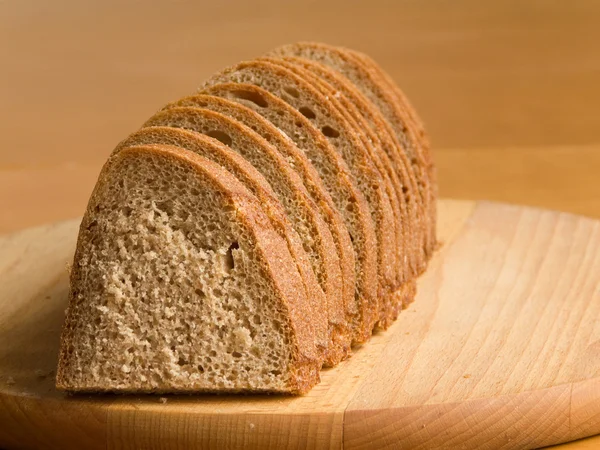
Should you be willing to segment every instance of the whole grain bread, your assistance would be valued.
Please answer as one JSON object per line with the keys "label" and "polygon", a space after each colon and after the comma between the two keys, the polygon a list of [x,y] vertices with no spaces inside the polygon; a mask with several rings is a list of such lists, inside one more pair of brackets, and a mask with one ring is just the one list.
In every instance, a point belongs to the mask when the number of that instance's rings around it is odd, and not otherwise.
{"label": "whole grain bread", "polygon": [[[255,60],[242,63],[218,73],[206,82],[205,87],[225,81],[232,81],[259,85],[274,93],[299,111],[304,113],[314,127],[319,129],[326,136],[338,153],[346,161],[355,182],[366,199],[369,206],[369,211],[375,224],[378,261],[378,293],[388,293],[395,282],[394,258],[381,258],[382,254],[386,255],[393,254],[394,236],[393,216],[389,199],[386,192],[382,175],[378,170],[369,153],[346,118],[339,111],[336,99],[327,97],[303,78],[288,69],[267,61]],[[367,326],[373,328],[379,317],[379,295],[369,311]]]}
{"label": "whole grain bread", "polygon": [[[345,226],[342,217],[336,208],[319,175],[304,153],[295,145],[293,141],[267,120],[249,108],[239,103],[227,99],[209,95],[199,94],[186,97],[166,105],[165,109],[176,107],[194,107],[207,109],[221,113],[238,121],[249,127],[267,141],[279,152],[301,179],[310,197],[315,203],[322,217],[328,225],[335,244],[340,262],[343,288],[341,296],[335,299],[337,304],[329,305],[330,311],[341,311],[344,315],[341,321],[337,319],[330,321],[330,325],[335,327],[332,333],[333,345],[330,349],[327,364],[333,366],[350,355],[351,335],[349,325],[352,317],[346,311],[354,300],[355,278],[354,267],[355,263],[352,245],[348,231]],[[343,322],[343,326],[335,325]]]}
{"label": "whole grain bread", "polygon": [[62,340],[57,376],[57,388],[74,392],[280,392],[303,393],[318,382],[320,362],[316,352],[311,308],[300,276],[286,243],[274,229],[259,202],[235,177],[218,165],[194,153],[172,147],[158,145],[126,148],[110,159],[104,167],[90,200],[81,225],[74,265],[71,274],[71,291]]}
{"label": "whole grain bread", "polygon": [[198,93],[168,104],[116,147],[103,168],[82,222],[70,278],[69,304],[62,334],[56,387],[69,392],[218,392],[246,392],[305,393],[318,382],[321,366],[333,366],[352,354],[351,345],[366,343],[375,327],[386,329],[415,298],[417,276],[424,271],[435,247],[437,182],[428,139],[419,117],[390,77],[368,56],[348,49],[313,43],[298,43],[279,48],[259,58],[221,71],[205,82]]}
{"label": "whole grain bread", "polygon": [[343,219],[351,238],[355,258],[356,270],[355,302],[349,305],[348,311],[352,318],[353,343],[365,343],[371,334],[371,316],[375,316],[373,297],[377,295],[377,264],[375,227],[370,215],[367,202],[355,183],[348,167],[343,159],[335,150],[332,145],[319,130],[315,128],[307,118],[283,100],[266,90],[253,84],[235,83],[222,83],[205,87],[203,92],[212,95],[227,98],[247,106],[268,120],[289,137],[306,155],[320,176]]}
{"label": "whole grain bread", "polygon": [[[323,344],[330,348],[336,356],[339,350],[334,346],[334,332],[344,329],[345,321],[343,306],[341,270],[338,256],[331,232],[319,212],[314,202],[310,198],[301,180],[275,148],[251,129],[233,118],[205,108],[175,107],[160,111],[147,121],[144,126],[167,126],[187,129],[215,137],[238,153],[258,170],[268,181],[298,234],[307,253],[317,279],[327,298],[326,304],[329,315],[330,328]],[[336,358],[330,359],[327,351],[326,363],[331,365]]]}

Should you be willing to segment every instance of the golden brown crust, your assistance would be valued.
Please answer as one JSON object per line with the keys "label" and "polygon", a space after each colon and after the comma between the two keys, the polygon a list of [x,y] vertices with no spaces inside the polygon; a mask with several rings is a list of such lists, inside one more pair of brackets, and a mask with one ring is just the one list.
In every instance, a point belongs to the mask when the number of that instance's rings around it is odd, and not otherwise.
{"label": "golden brown crust", "polygon": [[[392,105],[393,123],[396,129],[401,129],[400,124],[405,124],[404,131],[408,142],[406,146],[409,150],[413,150],[420,162],[424,165],[423,170],[426,175],[421,178],[426,179],[428,196],[425,206],[428,213],[428,219],[425,243],[425,249],[428,259],[432,255],[437,245],[436,231],[437,215],[437,176],[428,137],[424,130],[422,122],[404,94],[387,74],[371,59],[365,55],[354,51],[347,51],[369,76],[369,79],[376,85],[381,86],[381,92],[386,94],[386,101]],[[421,268],[420,273],[425,270],[426,262]]]}
{"label": "golden brown crust", "polygon": [[[393,99],[394,113],[397,118],[402,118],[407,122],[406,129],[410,141],[416,143],[425,162],[429,185],[429,212],[430,220],[428,232],[429,236],[427,251],[429,257],[437,246],[436,230],[437,216],[437,203],[438,193],[437,174],[430,146],[429,138],[424,129],[424,125],[405,95],[398,87],[387,73],[373,60],[365,54],[350,50],[346,51],[352,55],[368,69],[372,70],[374,77],[378,77],[381,84],[384,84],[390,91]],[[426,264],[420,270],[421,273],[425,268]]]}

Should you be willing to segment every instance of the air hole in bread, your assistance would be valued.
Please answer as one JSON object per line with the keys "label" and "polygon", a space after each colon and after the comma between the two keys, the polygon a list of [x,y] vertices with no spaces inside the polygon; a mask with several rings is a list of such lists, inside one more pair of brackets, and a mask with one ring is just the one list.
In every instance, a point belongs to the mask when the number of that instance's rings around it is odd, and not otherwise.
{"label": "air hole in bread", "polygon": [[181,356],[178,360],[177,364],[180,366],[182,366],[187,365],[187,361],[185,361]]}
{"label": "air hole in bread", "polygon": [[88,229],[86,230],[90,230],[96,226],[97,226],[97,222],[98,221],[94,220],[88,224],[86,228]]}
{"label": "air hole in bread", "polygon": [[234,358],[238,358],[242,357],[242,354],[236,351],[235,351],[231,353]]}
{"label": "air hole in bread", "polygon": [[329,126],[323,126],[321,130],[322,132],[326,137],[335,138],[339,137],[339,132],[333,128]]}
{"label": "air hole in bread", "polygon": [[180,211],[179,214],[179,216],[183,222],[187,221],[188,217],[189,219],[190,213],[187,211]]}
{"label": "air hole in bread", "polygon": [[200,373],[204,373],[205,371],[204,367],[202,365],[198,365],[197,368]]}
{"label": "air hole in bread", "polygon": [[156,208],[170,216],[173,214],[173,203],[170,199],[166,201],[158,202],[156,204]]}
{"label": "air hole in bread", "polygon": [[301,128],[303,125],[301,122],[298,121],[296,122],[295,123],[296,126]]}
{"label": "air hole in bread", "polygon": [[352,234],[350,232],[349,235],[351,242],[354,242],[354,239]]}
{"label": "air hole in bread", "polygon": [[403,194],[407,194],[409,190],[407,186],[403,186],[402,189]]}
{"label": "air hole in bread", "polygon": [[300,94],[298,90],[296,88],[289,86],[287,86],[283,88],[286,93],[295,98],[299,98]]}
{"label": "air hole in bread", "polygon": [[233,96],[237,98],[247,100],[255,104],[260,107],[264,108],[268,106],[267,101],[258,93],[250,91],[241,90],[237,90],[232,92]]}
{"label": "air hole in bread", "polygon": [[304,106],[300,108],[299,107],[299,112],[309,119],[314,119],[316,116],[316,114],[309,108],[305,106]]}
{"label": "air hole in bread", "polygon": [[239,245],[237,242],[233,242],[229,247],[226,253],[224,260],[224,268],[225,272],[229,273],[230,272],[234,269],[234,265],[233,250],[235,249],[239,249]]}
{"label": "air hole in bread", "polygon": [[206,132],[207,135],[216,139],[229,147],[232,143],[232,138],[226,133],[222,131],[218,130],[214,130],[207,133]]}
{"label": "air hole in bread", "polygon": [[132,208],[128,206],[125,206],[121,208],[121,211],[125,217],[130,217],[130,216],[132,212]]}

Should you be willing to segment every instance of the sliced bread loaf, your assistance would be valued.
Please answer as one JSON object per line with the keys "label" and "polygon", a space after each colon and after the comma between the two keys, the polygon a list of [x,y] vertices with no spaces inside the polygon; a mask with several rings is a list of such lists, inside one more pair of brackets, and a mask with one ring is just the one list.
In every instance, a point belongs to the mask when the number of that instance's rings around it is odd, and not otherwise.
{"label": "sliced bread loaf", "polygon": [[[319,129],[326,136],[338,153],[346,161],[355,182],[367,200],[369,211],[374,222],[377,237],[378,273],[378,293],[386,295],[395,284],[395,257],[381,257],[381,255],[394,255],[395,230],[390,202],[385,189],[385,180],[373,162],[372,157],[356,134],[355,130],[339,110],[334,98],[328,98],[304,79],[285,67],[265,61],[256,60],[241,63],[214,76],[206,82],[205,86],[227,81],[255,84],[266,88],[284,100],[300,112],[304,113],[314,127]],[[374,315],[369,317],[371,330],[379,318],[379,296],[373,305]]]}
{"label": "sliced bread loaf", "polygon": [[71,292],[63,334],[57,376],[58,389],[76,392],[110,391],[115,392],[305,392],[318,382],[320,362],[314,345],[313,314],[300,276],[285,242],[275,230],[256,198],[225,169],[193,153],[167,146],[147,146],[123,149],[104,166],[82,222],[71,277]]}
{"label": "sliced bread loaf", "polygon": [[327,298],[327,307],[330,326],[327,338],[332,355],[325,358],[328,365],[338,361],[339,349],[334,345],[337,341],[334,335],[338,332],[347,334],[343,305],[341,271],[338,254],[330,231],[320,214],[315,204],[310,198],[302,182],[282,156],[269,143],[248,127],[232,118],[208,109],[188,107],[176,107],[160,111],[147,121],[144,126],[166,126],[187,129],[208,135],[220,140],[238,153],[258,170],[268,181],[298,234],[308,255],[315,274]]}
{"label": "sliced bread loaf", "polygon": [[[345,312],[345,326],[333,332],[335,343],[334,347],[340,350],[335,354],[330,352],[331,357],[336,356],[341,360],[349,355],[350,350],[351,336],[348,325],[351,321],[350,306],[354,301],[355,278],[354,267],[355,263],[351,239],[342,218],[336,208],[319,175],[304,153],[295,145],[293,141],[270,122],[249,108],[231,100],[210,95],[199,94],[183,98],[168,105],[165,109],[176,107],[194,107],[207,109],[221,113],[239,121],[253,130],[268,142],[281,154],[291,167],[300,177],[309,195],[316,205],[322,217],[328,225],[336,246],[340,263],[343,288],[343,295],[339,300],[344,306],[340,309]],[[329,359],[329,363],[336,364],[336,359]]]}
{"label": "sliced bread loaf", "polygon": [[289,137],[304,153],[317,171],[343,219],[351,238],[355,259],[356,271],[355,303],[350,311],[352,315],[353,343],[363,343],[368,339],[372,331],[371,326],[376,313],[374,298],[377,294],[376,238],[374,224],[371,218],[366,200],[355,184],[349,169],[342,158],[319,130],[314,127],[306,117],[281,99],[262,88],[253,84],[233,83],[223,83],[204,88],[205,93],[230,99],[245,105],[268,120]]}

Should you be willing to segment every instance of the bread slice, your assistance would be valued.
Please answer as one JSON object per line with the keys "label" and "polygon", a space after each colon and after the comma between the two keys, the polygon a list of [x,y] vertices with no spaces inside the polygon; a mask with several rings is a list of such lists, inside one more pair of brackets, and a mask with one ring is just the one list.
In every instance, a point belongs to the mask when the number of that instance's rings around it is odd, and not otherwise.
{"label": "bread slice", "polygon": [[420,244],[423,240],[423,205],[417,201],[419,194],[418,188],[410,162],[390,126],[376,106],[358,90],[346,77],[323,64],[315,61],[297,57],[283,57],[283,59],[307,69],[326,81],[343,95],[360,113],[367,123],[367,129],[370,139],[379,143],[384,154],[382,162],[391,179],[398,194],[401,206],[402,218],[397,224],[402,234],[404,246],[398,248],[404,274],[403,281],[416,275],[424,263],[424,255]]}
{"label": "bread slice", "polygon": [[376,247],[376,240],[374,224],[371,218],[365,198],[355,185],[347,165],[321,132],[311,125],[308,119],[284,101],[264,89],[252,84],[224,83],[204,88],[205,93],[230,99],[246,106],[267,119],[290,138],[305,154],[319,174],[337,209],[342,216],[351,238],[354,251],[356,268],[356,282],[355,301],[351,310],[353,337],[353,343],[363,343],[371,336],[371,324],[376,312],[373,297],[377,296]]}
{"label": "bread slice", "polygon": [[164,127],[148,127],[135,132],[119,144],[113,152],[111,158],[127,147],[146,145],[164,145],[175,146],[193,152],[218,164],[238,179],[261,203],[274,228],[286,242],[290,253],[296,262],[296,266],[300,274],[309,300],[313,310],[313,326],[315,333],[315,343],[323,362],[331,351],[329,343],[327,299],[320,286],[311,266],[309,258],[302,244],[302,240],[290,222],[283,207],[277,199],[276,195],[267,181],[253,166],[237,153],[216,139],[198,133],[176,128]]}
{"label": "bread slice", "polygon": [[[404,248],[402,239],[400,201],[398,197],[399,193],[395,188],[390,174],[395,175],[394,171],[387,172],[385,165],[390,165],[388,161],[382,161],[383,158],[387,158],[381,147],[381,143],[377,135],[370,132],[369,125],[362,116],[355,105],[350,102],[344,93],[302,66],[281,59],[269,58],[261,58],[261,61],[267,61],[287,68],[319,90],[327,98],[332,98],[332,104],[354,130],[370,160],[382,178],[382,186],[388,198],[391,209],[393,232],[388,234],[389,242],[383,242],[383,233],[380,233],[380,245],[383,249],[378,252],[378,267],[389,267],[392,272],[380,283],[379,300],[379,315],[376,327],[386,329],[394,321],[401,309],[402,304],[399,296],[395,295],[405,275],[400,263],[400,256],[404,258]],[[380,277],[385,277],[384,273],[380,273]]]}
{"label": "bread slice", "polygon": [[[313,126],[321,130],[339,154],[346,161],[355,182],[366,199],[369,206],[369,211],[374,222],[377,237],[378,273],[378,293],[387,294],[395,283],[394,258],[380,256],[393,254],[394,232],[393,218],[390,202],[385,189],[384,180],[372,161],[372,157],[358,137],[352,126],[339,110],[334,98],[328,98],[304,79],[284,67],[265,61],[256,60],[241,63],[214,76],[206,82],[205,86],[227,81],[255,84],[266,88],[284,100],[300,112],[305,114]],[[379,317],[379,296],[373,305],[375,313],[369,325],[372,329]]]}
{"label": "bread slice", "polygon": [[[307,253],[318,281],[326,296],[330,323],[329,334],[325,339],[329,344],[334,342],[334,331],[343,331],[345,324],[343,305],[341,271],[339,260],[332,235],[314,203],[309,197],[302,182],[285,160],[272,146],[251,129],[232,118],[207,109],[187,107],[177,107],[160,111],[147,121],[144,126],[167,126],[187,129],[215,137],[238,153],[257,169],[268,181],[298,234]],[[338,350],[332,344],[331,350],[335,356]],[[328,355],[326,361],[328,365],[337,358],[330,359]]]}
{"label": "bread slice", "polygon": [[[252,129],[273,146],[279,152],[301,179],[310,197],[315,203],[322,217],[328,225],[335,244],[340,262],[342,281],[342,296],[333,300],[339,305],[330,305],[330,309],[337,314],[344,313],[343,318],[332,320],[329,324],[336,327],[332,333],[334,344],[329,354],[328,364],[335,364],[348,356],[350,352],[351,336],[349,325],[351,321],[350,306],[354,301],[355,280],[354,255],[351,240],[342,218],[336,208],[319,175],[304,153],[283,133],[270,122],[252,110],[240,104],[230,100],[209,95],[198,94],[180,99],[168,105],[164,109],[176,107],[194,107],[207,109],[218,112],[237,120]],[[344,323],[343,327],[335,326],[337,322]]]}
{"label": "bread slice", "polygon": [[398,99],[390,90],[383,79],[374,71],[365,65],[363,61],[344,49],[323,44],[307,42],[303,42],[280,47],[269,54],[280,56],[295,56],[318,61],[341,73],[351,81],[368,98],[379,108],[385,118],[390,124],[396,135],[398,140],[406,151],[418,182],[421,199],[428,213],[425,225],[427,231],[424,236],[423,249],[428,258],[436,247],[435,230],[436,213],[435,196],[435,176],[428,149],[424,148],[412,126],[411,114],[407,112],[406,105],[398,104]]}
{"label": "bread slice", "polygon": [[274,229],[256,198],[234,177],[220,166],[190,152],[168,146],[144,146],[124,149],[107,163],[101,173],[82,222],[71,277],[70,301],[63,331],[57,377],[57,388],[74,392],[305,392],[318,382],[320,364],[314,344],[313,316],[300,275],[283,239]]}

